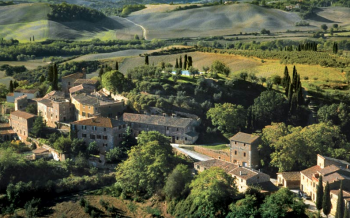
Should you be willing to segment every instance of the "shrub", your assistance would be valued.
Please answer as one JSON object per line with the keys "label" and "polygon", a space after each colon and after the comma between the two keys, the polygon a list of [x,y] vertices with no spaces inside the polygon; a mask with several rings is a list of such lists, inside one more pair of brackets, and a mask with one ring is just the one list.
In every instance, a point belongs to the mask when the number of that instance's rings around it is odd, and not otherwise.
{"label": "shrub", "polygon": [[308,80],[309,78],[310,77],[306,76],[305,75],[304,80]]}

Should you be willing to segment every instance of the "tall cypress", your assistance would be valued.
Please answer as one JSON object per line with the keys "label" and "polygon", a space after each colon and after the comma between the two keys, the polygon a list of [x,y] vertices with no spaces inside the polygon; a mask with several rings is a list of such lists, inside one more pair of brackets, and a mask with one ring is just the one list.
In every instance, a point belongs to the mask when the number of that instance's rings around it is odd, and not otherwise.
{"label": "tall cypress", "polygon": [[104,67],[101,67],[99,73],[99,77],[101,78],[104,73],[103,68]]}
{"label": "tall cypress", "polygon": [[175,69],[179,68],[178,59],[176,58],[175,68],[177,68]]}
{"label": "tall cypress", "polygon": [[185,69],[186,71],[187,67],[187,53],[184,57],[184,64],[183,69]]}
{"label": "tall cypress", "polygon": [[322,204],[323,192],[323,187],[322,176],[320,176],[319,179],[316,192],[316,207],[319,212],[322,208]]}
{"label": "tall cypress", "polygon": [[329,183],[327,182],[324,190],[323,201],[322,206],[324,215],[325,214],[328,218],[328,216],[330,213],[331,209],[331,205],[330,192]]}
{"label": "tall cypress", "polygon": [[147,54],[145,57],[145,65],[149,65],[149,58]]}
{"label": "tall cypress", "polygon": [[179,63],[179,68],[182,69],[183,69],[182,58],[182,56],[180,56]]}
{"label": "tall cypress", "polygon": [[293,92],[293,88],[291,87],[293,87],[291,83],[289,83],[288,97],[289,107],[291,105],[292,99],[294,93]]}
{"label": "tall cypress", "polygon": [[344,210],[344,214],[343,218],[349,218],[349,210],[347,205],[345,205]]}
{"label": "tall cypress", "polygon": [[15,80],[14,79],[13,86],[15,90],[19,85],[17,81]]}
{"label": "tall cypress", "polygon": [[288,68],[289,67],[285,66],[284,75],[282,79],[282,83],[283,87],[286,87],[287,85],[288,76],[289,76]]}
{"label": "tall cypress", "polygon": [[119,69],[119,65],[117,60],[116,62],[115,68],[118,72]]}
{"label": "tall cypress", "polygon": [[51,64],[48,68],[48,72],[47,81],[52,82],[53,80],[53,68]]}
{"label": "tall cypress", "polygon": [[188,56],[187,67],[188,70],[191,66],[192,68],[192,57],[190,56]]}
{"label": "tall cypress", "polygon": [[55,63],[53,66],[53,74],[52,89],[54,90],[58,90],[58,73],[57,66]]}
{"label": "tall cypress", "polygon": [[342,186],[342,182],[341,180],[340,187],[338,194],[337,207],[337,208],[335,216],[335,218],[343,218],[344,208],[343,190]]}
{"label": "tall cypress", "polygon": [[12,93],[14,91],[13,82],[11,79],[9,86],[9,92]]}
{"label": "tall cypress", "polygon": [[41,75],[40,80],[41,85],[43,82],[45,82],[45,78],[44,75]]}

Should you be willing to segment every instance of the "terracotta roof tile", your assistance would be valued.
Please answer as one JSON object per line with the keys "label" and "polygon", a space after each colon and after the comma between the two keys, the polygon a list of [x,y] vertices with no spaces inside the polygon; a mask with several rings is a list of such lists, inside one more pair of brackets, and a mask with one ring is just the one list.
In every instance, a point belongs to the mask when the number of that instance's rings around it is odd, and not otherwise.
{"label": "terracotta roof tile", "polygon": [[325,159],[333,162],[338,163],[342,165],[350,165],[350,163],[346,161],[342,160],[329,157],[328,157],[318,154],[318,156],[320,156]]}
{"label": "terracotta roof tile", "polygon": [[[344,201],[345,199],[348,203],[350,200],[350,192],[344,191],[343,189],[343,195]],[[330,190],[330,193],[334,195],[338,196],[339,192],[339,190]]]}
{"label": "terracotta roof tile", "polygon": [[238,167],[238,166],[232,163],[227,162],[216,159],[211,159],[211,160],[196,162],[194,164],[204,167],[208,169],[212,167],[218,167],[222,169],[227,173],[232,170]]}
{"label": "terracotta roof tile", "polygon": [[17,111],[11,112],[10,115],[12,115],[26,119],[29,119],[35,117],[36,115],[22,111],[18,110]]}
{"label": "terracotta roof tile", "polygon": [[247,180],[255,176],[261,174],[265,174],[259,171],[255,170],[254,170],[250,168],[240,166],[228,172],[228,174],[241,178],[245,180]]}
{"label": "terracotta roof tile", "polygon": [[260,138],[259,136],[254,135],[241,132],[238,133],[232,137],[231,136],[230,140],[246,143],[252,143],[256,140]]}
{"label": "terracotta roof tile", "polygon": [[333,173],[339,170],[340,170],[340,168],[334,165],[329,165],[331,166],[328,166],[324,168],[319,170],[318,172],[322,174],[324,176],[328,174]]}
{"label": "terracotta roof tile", "polygon": [[188,126],[193,120],[189,118],[171,117],[167,117],[156,115],[137,114],[129,113],[124,113],[123,118],[125,122],[137,123],[141,123],[153,125],[167,126],[184,128]]}
{"label": "terracotta roof tile", "polygon": [[62,79],[73,78],[74,80],[74,78],[78,79],[82,79],[84,76],[84,74],[82,73],[72,73],[74,74],[67,75],[63,77],[62,78]]}
{"label": "terracotta roof tile", "polygon": [[73,122],[70,124],[80,125],[93,126],[111,128],[116,127],[120,125],[123,125],[124,123],[125,122],[109,118],[103,117],[93,117],[95,118],[91,118],[83,120]]}
{"label": "terracotta roof tile", "polygon": [[86,84],[93,85],[95,86],[98,82],[99,81],[88,79],[77,79],[74,83],[74,85]]}
{"label": "terracotta roof tile", "polygon": [[300,180],[300,173],[299,171],[297,172],[284,172],[278,173],[276,174],[282,175],[285,180],[291,180],[295,181],[296,180]]}
{"label": "terracotta roof tile", "polygon": [[310,179],[312,179],[312,175],[316,173],[320,170],[321,170],[321,167],[317,165],[314,166],[309,168],[302,171],[300,172]]}
{"label": "terracotta roof tile", "polygon": [[39,91],[37,90],[39,89],[17,89],[13,92],[25,93],[29,93],[33,94]]}
{"label": "terracotta roof tile", "polygon": [[7,96],[14,96],[14,93],[8,93]]}
{"label": "terracotta roof tile", "polygon": [[39,101],[37,102],[43,104],[48,107],[52,107],[52,101],[49,99],[40,99],[42,100]]}

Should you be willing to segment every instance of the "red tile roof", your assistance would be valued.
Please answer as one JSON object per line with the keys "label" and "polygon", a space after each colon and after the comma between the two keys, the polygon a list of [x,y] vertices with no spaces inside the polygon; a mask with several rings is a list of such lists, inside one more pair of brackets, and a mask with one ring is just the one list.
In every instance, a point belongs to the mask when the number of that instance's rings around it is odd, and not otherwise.
{"label": "red tile roof", "polygon": [[171,117],[167,117],[156,115],[136,114],[130,113],[124,113],[123,116],[123,121],[127,122],[136,123],[141,123],[153,125],[163,126],[167,126],[184,128],[188,126],[193,120],[189,118]]}
{"label": "red tile roof", "polygon": [[92,126],[102,127],[111,128],[124,124],[124,122],[109,118],[103,117],[94,117],[92,118],[91,118],[83,120],[72,122],[71,124],[79,125]]}
{"label": "red tile roof", "polygon": [[240,166],[228,172],[228,174],[241,178],[245,180],[247,180],[255,176],[261,174],[265,174],[259,171],[255,170],[254,170],[250,168]]}
{"label": "red tile roof", "polygon": [[18,110],[16,111],[10,113],[11,117],[12,115],[26,119],[29,119],[35,117],[36,115],[22,111]]}
{"label": "red tile roof", "polygon": [[254,142],[255,140],[259,139],[259,136],[254,135],[241,132],[238,132],[237,134],[230,138],[230,140],[236,141],[238,142],[249,143],[249,144]]}
{"label": "red tile roof", "polygon": [[211,160],[196,162],[193,164],[198,165],[204,167],[208,169],[212,167],[218,167],[222,169],[227,173],[232,170],[238,167],[238,166],[232,163],[227,162],[216,159],[211,159]]}
{"label": "red tile roof", "polygon": [[33,94],[39,91],[37,90],[39,89],[17,89],[13,92],[25,93],[29,93]]}
{"label": "red tile roof", "polygon": [[303,174],[310,179],[312,179],[312,175],[316,173],[320,170],[321,170],[321,167],[317,165],[314,166],[299,172]]}
{"label": "red tile roof", "polygon": [[73,78],[80,79],[84,77],[84,74],[82,73],[75,73],[73,74],[67,75],[63,77],[61,78],[63,79],[72,78],[75,79]]}
{"label": "red tile roof", "polygon": [[299,171],[297,172],[286,172],[276,173],[283,176],[282,177],[286,180],[290,180],[295,181],[300,180],[300,173]]}
{"label": "red tile roof", "polygon": [[[343,190],[343,195],[344,201],[345,199],[348,203],[350,200],[350,193],[346,191]],[[330,193],[334,195],[338,196],[339,192],[339,190],[330,190]]]}

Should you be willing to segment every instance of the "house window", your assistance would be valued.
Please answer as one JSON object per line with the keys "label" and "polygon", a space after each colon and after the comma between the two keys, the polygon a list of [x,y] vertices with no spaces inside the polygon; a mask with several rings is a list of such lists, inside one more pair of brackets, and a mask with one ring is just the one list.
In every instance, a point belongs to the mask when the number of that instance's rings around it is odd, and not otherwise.
{"label": "house window", "polygon": [[166,127],[166,130],[169,130],[169,127]]}
{"label": "house window", "polygon": [[97,139],[101,139],[101,135],[97,135]]}
{"label": "house window", "polygon": [[237,151],[233,152],[236,154],[234,155],[237,155]]}
{"label": "house window", "polygon": [[244,157],[246,157],[246,152],[244,152]]}
{"label": "house window", "polygon": [[108,139],[108,136],[103,136],[103,139],[106,140]]}
{"label": "house window", "polygon": [[84,116],[85,118],[86,114],[85,112],[84,112],[82,112],[82,116]]}
{"label": "house window", "polygon": [[220,160],[221,158],[219,155],[218,159]]}
{"label": "house window", "polygon": [[197,165],[197,169],[200,169],[200,167],[201,166]]}
{"label": "house window", "polygon": [[177,131],[179,131],[179,128],[177,128]]}
{"label": "house window", "polygon": [[85,138],[86,138],[86,134],[82,134],[82,137]]}
{"label": "house window", "polygon": [[187,141],[187,137],[185,137],[185,141]]}
{"label": "house window", "polygon": [[176,140],[179,140],[179,137],[176,137]]}
{"label": "house window", "polygon": [[70,85],[70,82],[68,82],[68,85]]}
{"label": "house window", "polygon": [[104,131],[106,131],[106,128],[104,128]]}
{"label": "house window", "polygon": [[92,130],[96,130],[95,131],[98,129],[96,128],[98,127],[94,126],[93,125]]}
{"label": "house window", "polygon": [[245,146],[246,146],[245,142],[244,145]]}
{"label": "house window", "polygon": [[95,139],[95,135],[90,134],[90,139]]}

